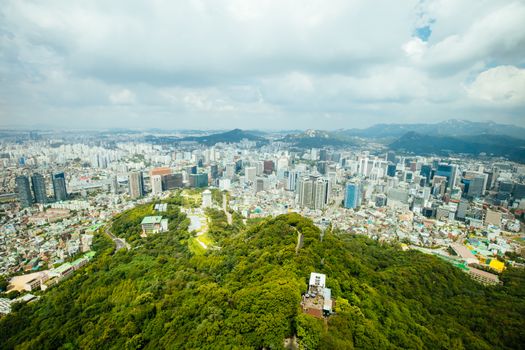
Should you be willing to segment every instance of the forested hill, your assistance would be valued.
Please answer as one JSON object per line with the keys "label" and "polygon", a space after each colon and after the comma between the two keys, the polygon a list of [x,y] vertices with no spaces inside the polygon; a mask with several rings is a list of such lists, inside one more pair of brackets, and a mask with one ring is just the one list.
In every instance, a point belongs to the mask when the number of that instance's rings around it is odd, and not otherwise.
{"label": "forested hill", "polygon": [[[133,249],[112,254],[112,243],[99,234],[95,242],[98,253],[94,261],[65,281],[45,293],[39,302],[18,307],[16,311],[0,321],[0,348],[7,349],[17,347],[21,349],[141,349],[192,349],[201,348],[278,349],[283,347],[285,338],[295,335],[300,346],[305,349],[516,349],[524,347],[525,284],[523,271],[510,269],[502,276],[505,286],[486,288],[469,279],[463,272],[434,257],[414,251],[407,252],[363,238],[327,232],[321,242],[318,228],[309,220],[295,214],[284,215],[244,227],[238,216],[229,227],[223,212],[208,210],[211,220],[210,233],[217,247],[202,254],[193,254],[189,249],[188,221],[173,203],[169,212],[170,231],[132,242]],[[328,286],[337,302],[336,313],[326,323],[301,313],[300,306],[301,293],[306,292],[308,275],[313,271],[327,274]],[[297,232],[304,234],[304,246],[296,254]],[[130,228],[121,222],[114,227],[120,235]],[[121,216],[118,220],[137,220],[132,211]]]}

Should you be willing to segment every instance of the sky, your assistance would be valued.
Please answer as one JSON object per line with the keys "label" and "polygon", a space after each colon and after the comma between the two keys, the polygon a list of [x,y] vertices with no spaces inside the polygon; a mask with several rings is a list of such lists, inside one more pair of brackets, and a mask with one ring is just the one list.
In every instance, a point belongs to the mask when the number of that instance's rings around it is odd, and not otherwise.
{"label": "sky", "polygon": [[0,0],[0,127],[85,129],[124,128],[207,129],[322,129],[363,128],[379,123],[437,122],[449,119],[497,122],[525,126],[525,1],[471,0],[375,0],[273,0],[101,1],[50,1]]}

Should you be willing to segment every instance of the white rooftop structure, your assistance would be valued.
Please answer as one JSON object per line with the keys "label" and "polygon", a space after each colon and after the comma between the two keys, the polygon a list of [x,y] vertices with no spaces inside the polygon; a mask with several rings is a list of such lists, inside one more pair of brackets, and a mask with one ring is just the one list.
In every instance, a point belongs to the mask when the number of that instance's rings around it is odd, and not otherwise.
{"label": "white rooftop structure", "polygon": [[309,287],[312,287],[325,288],[326,279],[326,275],[313,272],[310,274]]}
{"label": "white rooftop structure", "polygon": [[212,193],[207,188],[202,194],[202,206],[203,208],[207,208],[212,206]]}

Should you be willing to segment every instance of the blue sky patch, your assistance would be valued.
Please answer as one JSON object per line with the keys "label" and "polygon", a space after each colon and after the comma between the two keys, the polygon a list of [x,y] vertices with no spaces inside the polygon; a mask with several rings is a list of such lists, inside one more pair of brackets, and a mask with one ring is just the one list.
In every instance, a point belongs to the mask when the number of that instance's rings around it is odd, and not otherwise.
{"label": "blue sky patch", "polygon": [[428,39],[430,36],[432,32],[430,28],[431,27],[427,25],[427,26],[416,28],[415,33],[415,35],[424,41],[428,41]]}

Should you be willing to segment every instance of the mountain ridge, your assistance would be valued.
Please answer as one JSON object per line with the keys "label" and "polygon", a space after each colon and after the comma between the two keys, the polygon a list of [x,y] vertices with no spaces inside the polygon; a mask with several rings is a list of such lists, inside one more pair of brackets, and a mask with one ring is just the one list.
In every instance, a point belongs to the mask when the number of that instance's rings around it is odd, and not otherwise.
{"label": "mountain ridge", "polygon": [[525,139],[525,128],[514,125],[496,123],[491,121],[487,122],[476,122],[458,119],[450,119],[437,123],[426,123],[404,124],[398,123],[384,124],[376,124],[370,127],[363,129],[346,129],[338,130],[337,134],[370,138],[399,137],[410,131],[437,136],[452,136],[475,135],[505,135],[521,139]]}
{"label": "mountain ridge", "polygon": [[490,156],[502,156],[514,161],[525,162],[525,140],[503,135],[479,135],[457,136],[439,136],[423,134],[414,131],[410,131],[388,145],[389,148],[396,151],[402,151],[419,154],[435,154],[439,155],[458,154],[464,154],[479,155],[483,153]]}
{"label": "mountain ridge", "polygon": [[219,143],[236,143],[241,141],[244,139],[251,141],[265,143],[269,141],[262,136],[258,136],[253,133],[236,128],[232,130],[220,133],[213,134],[202,136],[190,136],[180,139],[180,141],[193,141],[201,143],[207,145],[213,145]]}

